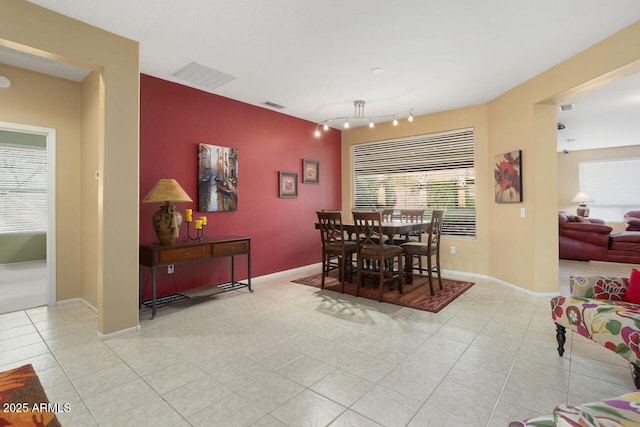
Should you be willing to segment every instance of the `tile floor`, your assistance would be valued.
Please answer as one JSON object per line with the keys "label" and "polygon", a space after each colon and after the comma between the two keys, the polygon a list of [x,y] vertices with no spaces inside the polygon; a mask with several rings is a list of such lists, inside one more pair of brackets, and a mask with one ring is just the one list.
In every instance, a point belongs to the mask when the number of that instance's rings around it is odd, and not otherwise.
{"label": "tile floor", "polygon": [[[18,311],[0,315],[0,371],[28,363],[33,364],[51,402],[71,403],[71,412],[58,414],[64,427],[73,426],[397,426],[505,426],[509,420],[550,412],[558,403],[583,403],[623,393],[634,388],[629,367],[622,358],[577,336],[569,336],[564,358],[557,356],[554,328],[549,315],[549,298],[536,298],[490,280],[465,277],[459,279],[476,281],[476,285],[438,314],[423,312],[329,292],[288,282],[320,270],[315,266],[253,280],[255,292],[235,291],[199,304],[179,303],[159,309],[158,318],[150,321],[148,308],[141,311],[141,332],[103,341],[96,339],[96,315],[81,303]],[[629,273],[630,265],[562,261],[560,278],[564,284],[569,274],[594,272]]]}

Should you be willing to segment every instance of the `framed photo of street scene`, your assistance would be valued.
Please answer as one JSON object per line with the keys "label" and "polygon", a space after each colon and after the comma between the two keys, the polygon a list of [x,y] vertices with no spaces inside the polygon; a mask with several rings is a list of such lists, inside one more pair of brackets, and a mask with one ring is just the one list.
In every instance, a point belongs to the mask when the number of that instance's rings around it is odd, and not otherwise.
{"label": "framed photo of street scene", "polygon": [[198,181],[199,197],[199,206],[198,210],[202,212],[214,212],[237,211],[238,207],[238,149],[199,143],[199,177]]}

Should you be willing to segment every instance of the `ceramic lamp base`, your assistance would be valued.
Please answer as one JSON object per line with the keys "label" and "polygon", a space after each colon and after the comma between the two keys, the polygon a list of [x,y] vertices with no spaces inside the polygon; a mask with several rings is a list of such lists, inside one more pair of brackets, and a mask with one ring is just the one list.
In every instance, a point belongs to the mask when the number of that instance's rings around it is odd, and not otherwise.
{"label": "ceramic lamp base", "polygon": [[588,217],[589,215],[589,208],[585,205],[581,204],[577,209],[577,215],[581,217]]}
{"label": "ceramic lamp base", "polygon": [[168,203],[159,208],[159,210],[153,215],[153,225],[157,238],[161,245],[170,245],[174,244],[179,234],[179,230],[182,222],[182,215],[172,204]]}

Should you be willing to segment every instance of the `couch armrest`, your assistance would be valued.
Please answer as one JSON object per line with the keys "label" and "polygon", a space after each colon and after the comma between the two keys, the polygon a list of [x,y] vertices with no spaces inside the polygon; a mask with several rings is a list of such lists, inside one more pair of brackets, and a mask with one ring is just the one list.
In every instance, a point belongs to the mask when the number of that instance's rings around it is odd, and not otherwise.
{"label": "couch armrest", "polygon": [[606,250],[609,248],[609,235],[612,230],[612,228],[608,226],[588,223],[567,223],[560,227],[559,228],[559,235],[577,241],[600,247]]}
{"label": "couch armrest", "polygon": [[629,231],[640,231],[640,211],[630,211],[625,214],[624,218],[626,225],[626,230]]}
{"label": "couch armrest", "polygon": [[591,223],[569,222],[560,227],[560,231],[567,230],[577,231],[583,233],[590,233],[603,234],[607,235],[613,231],[612,227],[601,224]]}
{"label": "couch armrest", "polygon": [[608,276],[569,276],[569,283],[572,297],[617,300],[623,300],[628,285],[629,279],[624,277]]}

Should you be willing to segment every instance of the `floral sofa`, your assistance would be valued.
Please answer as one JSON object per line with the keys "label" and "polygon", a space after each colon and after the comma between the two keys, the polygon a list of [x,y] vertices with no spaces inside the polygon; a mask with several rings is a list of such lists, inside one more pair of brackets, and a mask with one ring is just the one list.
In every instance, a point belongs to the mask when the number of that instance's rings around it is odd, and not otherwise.
{"label": "floral sofa", "polygon": [[[570,276],[571,296],[558,296],[551,299],[551,314],[556,326],[559,356],[563,355],[567,328],[603,346],[627,359],[633,367],[635,387],[640,389],[640,271],[633,268],[630,277],[588,276]],[[565,404],[557,406],[552,414],[518,421],[511,422],[508,427],[550,427],[554,426],[573,427],[621,426],[625,427],[640,426],[640,390],[636,390],[621,396],[577,406]]]}
{"label": "floral sofa", "polygon": [[567,328],[597,343],[627,359],[633,367],[635,386],[640,390],[640,271],[633,269],[630,278],[599,276],[570,276],[571,296],[558,296],[551,299],[551,314],[556,326],[556,334],[559,355],[563,356]]}
{"label": "floral sofa", "polygon": [[509,427],[551,427],[555,426],[568,427],[590,427],[605,426],[609,427],[618,426],[628,427],[640,425],[640,391],[636,391],[599,402],[595,402],[577,406],[564,404],[556,407],[551,415],[542,416],[509,423]]}

